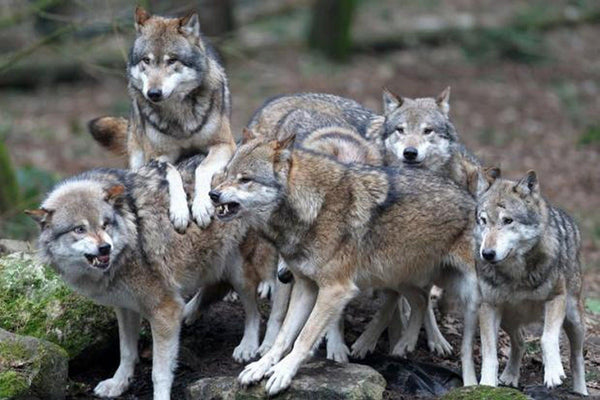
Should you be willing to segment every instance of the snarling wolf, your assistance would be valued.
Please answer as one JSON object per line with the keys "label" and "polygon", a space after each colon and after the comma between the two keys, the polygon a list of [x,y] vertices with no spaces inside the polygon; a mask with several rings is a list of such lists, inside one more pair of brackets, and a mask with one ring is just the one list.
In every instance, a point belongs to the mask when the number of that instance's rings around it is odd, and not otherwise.
{"label": "snarling wolf", "polygon": [[[246,313],[244,337],[233,353],[237,359],[250,360],[258,348],[260,317],[256,302],[256,287],[261,279],[261,264],[252,259],[261,256],[253,251],[255,236],[248,237],[241,221],[231,223],[213,222],[206,230],[191,225],[184,234],[177,233],[169,221],[167,184],[168,168],[163,162],[153,161],[134,172],[126,170],[100,169],[82,173],[59,184],[46,198],[39,209],[28,212],[41,226],[39,244],[43,261],[51,265],[71,287],[99,303],[114,307],[118,318],[121,362],[113,377],[98,384],[93,392],[100,397],[113,397],[121,395],[129,385],[138,356],[137,344],[141,316],[149,320],[153,338],[153,366],[154,399],[169,399],[178,350],[179,335],[185,300],[201,290],[205,298],[225,281],[239,294]],[[195,171],[203,159],[200,155],[179,164],[179,171],[188,190],[193,191]]]}
{"label": "snarling wolf", "polygon": [[[474,269],[472,244],[475,204],[471,195],[450,181],[426,171],[398,170],[356,165],[349,166],[313,151],[293,149],[295,135],[284,135],[274,140],[247,135],[245,142],[237,151],[225,170],[223,181],[210,192],[220,220],[227,221],[244,220],[273,243],[296,278],[285,320],[273,347],[258,361],[248,365],[238,378],[242,384],[250,384],[270,375],[266,387],[269,394],[275,394],[285,389],[326,329],[339,318],[345,306],[361,289],[372,287],[401,292],[416,312],[411,313],[406,336],[412,340],[420,328],[427,303],[427,289],[441,272],[442,262],[460,275]],[[408,344],[402,339],[397,345],[403,349]]]}
{"label": "snarling wolf", "polygon": [[[208,195],[212,175],[226,164],[234,151],[235,145],[230,128],[231,101],[226,74],[210,44],[202,37],[197,14],[193,13],[183,18],[165,18],[148,14],[144,9],[137,7],[135,14],[136,38],[130,52],[127,68],[129,94],[132,102],[129,120],[111,117],[101,117],[90,122],[89,127],[92,134],[97,141],[113,151],[126,151],[129,157],[129,167],[136,170],[153,158],[173,163],[185,156],[202,153],[207,155],[196,171],[195,194],[191,207],[193,219],[203,228],[209,224],[214,210]],[[175,168],[169,165],[169,190],[171,194],[170,214],[172,222],[179,231],[184,231],[189,222],[190,213],[181,183]]]}
{"label": "snarling wolf", "polygon": [[562,210],[552,206],[542,195],[536,173],[530,170],[519,182],[500,178],[499,170],[495,169],[488,174],[493,184],[479,199],[477,209],[477,225],[475,232],[478,255],[477,267],[482,303],[480,314],[482,361],[481,384],[496,386],[498,382],[498,363],[497,354],[498,326],[502,327],[510,336],[511,346],[508,362],[500,378],[500,384],[518,386],[520,365],[525,348],[520,327],[528,323],[543,320],[541,343],[544,367],[544,384],[550,388],[560,385],[565,374],[562,366],[559,347],[560,330],[564,327],[570,343],[570,360],[573,377],[573,391],[587,396],[583,356],[584,334],[584,309],[582,299],[582,274],[580,260],[580,233],[573,219]]}

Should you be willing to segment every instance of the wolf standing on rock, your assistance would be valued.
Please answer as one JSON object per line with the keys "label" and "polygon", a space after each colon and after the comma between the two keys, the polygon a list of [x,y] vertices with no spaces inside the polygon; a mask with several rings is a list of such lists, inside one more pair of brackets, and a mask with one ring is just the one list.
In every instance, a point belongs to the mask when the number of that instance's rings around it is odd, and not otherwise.
{"label": "wolf standing on rock", "polygon": [[[194,13],[182,18],[165,18],[151,15],[138,6],[135,12],[136,39],[131,50],[127,69],[129,82],[128,87],[132,102],[131,114],[128,123],[122,118],[102,117],[90,122],[90,131],[97,141],[112,150],[127,149],[130,168],[137,169],[151,159],[174,163],[182,157],[200,153],[206,154],[206,158],[198,167],[195,174],[195,193],[192,205],[192,216],[200,226],[205,227],[209,224],[214,210],[208,195],[212,175],[225,166],[235,150],[235,145],[230,127],[231,101],[226,75],[214,51],[201,35],[198,16]],[[185,193],[176,169],[170,165],[167,176],[171,198],[170,207],[171,221],[180,232],[189,224],[189,210]]]}
{"label": "wolf standing on rock", "polygon": [[498,326],[502,327],[510,336],[511,347],[508,362],[499,380],[504,385],[518,386],[521,362],[525,349],[521,330],[521,326],[540,320],[544,321],[541,344],[544,367],[544,383],[550,388],[560,385],[565,375],[561,360],[559,345],[561,326],[565,329],[570,345],[570,364],[573,377],[573,391],[587,396],[584,365],[583,349],[585,330],[582,291],[582,274],[580,260],[580,233],[573,219],[563,211],[550,205],[541,194],[536,173],[530,170],[519,182],[501,179],[499,170],[493,170],[491,175],[492,185],[480,198],[477,211],[477,226],[475,234],[479,256],[477,267],[482,302],[480,316],[482,362],[481,384],[494,386],[498,384],[498,361],[497,354]]}

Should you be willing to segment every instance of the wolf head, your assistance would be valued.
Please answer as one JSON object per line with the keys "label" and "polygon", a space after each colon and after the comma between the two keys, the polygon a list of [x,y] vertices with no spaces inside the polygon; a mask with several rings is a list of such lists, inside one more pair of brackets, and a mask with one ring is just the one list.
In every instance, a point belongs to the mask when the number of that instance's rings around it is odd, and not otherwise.
{"label": "wolf head", "polygon": [[451,158],[451,147],[457,139],[456,131],[449,118],[449,104],[450,88],[446,88],[437,98],[421,98],[413,99],[400,97],[385,89],[383,93],[383,99],[385,122],[382,128],[378,130],[376,139],[383,147],[392,164],[401,163],[407,166],[420,167],[439,172]]}
{"label": "wolf head", "polygon": [[277,140],[269,140],[245,128],[242,143],[223,172],[215,175],[212,182],[212,189],[209,194],[215,206],[217,217],[222,220],[227,220],[237,217],[251,217],[250,220],[266,221],[277,206],[282,194],[286,189],[289,171],[291,166],[291,156],[295,135],[283,132]]}
{"label": "wolf head", "polygon": [[127,222],[123,214],[117,211],[124,198],[124,187],[118,184],[106,186],[97,181],[89,179],[69,180],[61,184],[50,193],[39,209],[26,211],[41,227],[39,243],[44,259],[65,275],[72,277],[78,276],[99,277],[110,270],[114,260],[118,257],[126,246]]}
{"label": "wolf head", "polygon": [[135,20],[136,38],[130,53],[128,68],[129,83],[132,87],[142,93],[145,98],[155,103],[174,98],[180,99],[198,87],[207,68],[206,63],[205,48],[200,32],[200,26],[197,13],[192,13],[182,18],[165,18],[148,14],[144,9],[137,7],[135,13]]}
{"label": "wolf head", "polygon": [[477,212],[477,226],[475,230],[475,235],[479,257],[483,260],[495,265],[515,256],[521,256],[531,250],[535,244],[539,241],[547,220],[543,199],[540,193],[538,180],[535,171],[529,171],[523,178],[516,182],[500,178],[500,170],[492,169],[487,171],[487,178],[491,185],[479,198]]}

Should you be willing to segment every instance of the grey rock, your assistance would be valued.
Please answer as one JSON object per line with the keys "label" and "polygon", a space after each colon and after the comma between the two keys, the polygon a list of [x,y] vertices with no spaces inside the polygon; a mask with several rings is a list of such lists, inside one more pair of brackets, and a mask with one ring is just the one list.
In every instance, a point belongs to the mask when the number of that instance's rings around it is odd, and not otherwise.
{"label": "grey rock", "polygon": [[17,335],[0,329],[0,399],[31,400],[61,400],[65,398],[65,394],[68,372],[68,357],[66,351],[56,345],[49,342],[31,337]]}
{"label": "grey rock", "polygon": [[[303,365],[287,390],[279,394],[275,398],[285,400],[297,399],[342,400],[380,400],[387,383],[382,375],[369,366],[357,364],[341,364],[328,361],[317,361]],[[237,377],[228,376],[201,379],[189,385],[186,391],[186,399],[191,400],[246,400],[263,399],[268,397],[264,389],[265,381],[248,388],[241,387],[237,381]]]}

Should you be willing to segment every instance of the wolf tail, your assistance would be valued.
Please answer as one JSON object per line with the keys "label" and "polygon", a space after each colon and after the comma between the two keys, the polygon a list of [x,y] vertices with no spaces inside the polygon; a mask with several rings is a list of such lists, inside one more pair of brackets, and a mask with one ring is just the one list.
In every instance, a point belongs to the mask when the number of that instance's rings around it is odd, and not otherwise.
{"label": "wolf tail", "polygon": [[88,122],[88,128],[93,138],[103,147],[116,154],[123,155],[127,153],[127,141],[128,121],[126,118],[120,117],[103,116],[94,119]]}

